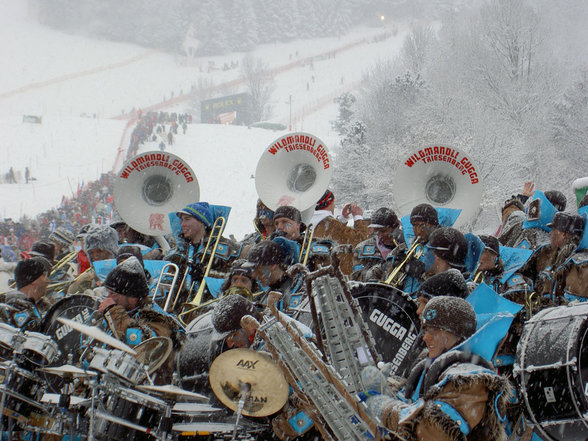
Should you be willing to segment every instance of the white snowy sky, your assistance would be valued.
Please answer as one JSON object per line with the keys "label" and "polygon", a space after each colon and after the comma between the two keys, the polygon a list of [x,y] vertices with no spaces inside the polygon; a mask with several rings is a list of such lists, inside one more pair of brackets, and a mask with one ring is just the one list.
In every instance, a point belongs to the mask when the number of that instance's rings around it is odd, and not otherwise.
{"label": "white snowy sky", "polygon": [[[239,70],[201,72],[197,65],[187,66],[179,57],[127,44],[109,42],[68,35],[36,24],[26,11],[26,2],[0,0],[3,12],[0,24],[0,58],[6,61],[0,71],[0,130],[3,138],[0,143],[1,173],[6,173],[10,167],[23,174],[27,165],[36,179],[32,184],[0,184],[0,218],[34,215],[58,205],[63,194],[70,195],[80,182],[96,179],[101,172],[119,168],[114,163],[119,146],[128,147],[128,138],[123,138],[126,121],[112,118],[132,108],[145,108],[188,89],[201,78],[216,85],[239,77]],[[372,28],[359,31],[340,39],[334,38],[262,46],[253,53],[272,69],[296,60],[316,55],[344,46],[351,42],[363,42],[331,59],[314,62],[313,70],[305,64],[274,76],[275,88],[272,98],[273,115],[269,120],[288,124],[290,111],[288,100],[292,95],[293,130],[309,132],[323,140],[328,147],[336,144],[337,137],[329,122],[337,117],[337,108],[332,99],[357,84],[365,70],[379,59],[392,57],[399,51],[407,29],[407,25],[390,23],[388,28]],[[194,170],[199,182],[201,200],[233,207],[226,231],[239,239],[254,229],[252,223],[257,196],[252,176],[261,153],[275,139],[287,133],[241,127],[195,124],[190,126],[186,135],[179,134],[169,151],[186,160]],[[225,62],[242,61],[243,52],[219,57],[204,57],[196,61],[205,67],[211,61],[222,66]],[[373,36],[393,27],[399,30],[395,36],[378,43],[371,42]],[[42,124],[22,123],[23,115],[43,116]],[[163,110],[184,112],[187,103]],[[226,94],[244,92],[243,88],[226,89]],[[158,146],[153,142],[140,151],[155,150]],[[339,200],[340,205],[349,200]]]}

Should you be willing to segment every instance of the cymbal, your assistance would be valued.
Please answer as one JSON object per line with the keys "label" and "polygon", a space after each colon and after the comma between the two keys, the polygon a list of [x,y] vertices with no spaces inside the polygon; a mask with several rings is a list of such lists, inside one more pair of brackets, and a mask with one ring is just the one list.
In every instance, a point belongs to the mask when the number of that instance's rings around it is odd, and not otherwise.
{"label": "cymbal", "polygon": [[212,433],[229,433],[233,431],[235,427],[235,424],[212,422],[197,422],[193,423],[178,423],[173,425],[172,430],[176,432],[181,432],[182,435],[208,435]]}
{"label": "cymbal", "polygon": [[276,412],[282,408],[287,401],[289,390],[288,385],[280,369],[269,355],[256,351],[244,348],[237,348],[224,352],[213,361],[209,373],[209,380],[213,391],[219,400],[231,410],[237,411],[242,394],[248,390],[248,395],[242,411],[243,415],[257,417],[267,416]]}
{"label": "cymbal", "polygon": [[67,325],[81,333],[94,338],[110,346],[124,351],[132,355],[136,355],[136,351],[121,341],[107,334],[96,326],[89,326],[70,319],[60,317],[56,319],[63,324]]}
{"label": "cymbal", "polygon": [[135,347],[136,354],[135,357],[139,362],[148,366],[148,370],[150,375],[162,366],[172,352],[173,344],[170,338],[166,337],[153,337],[141,343]]}
{"label": "cymbal", "polygon": [[57,367],[48,367],[40,368],[41,371],[60,376],[65,377],[70,376],[74,377],[95,376],[99,374],[94,371],[89,370],[85,370],[72,365],[64,365]]}
{"label": "cymbal", "polygon": [[180,396],[197,399],[197,400],[208,401],[208,397],[200,394],[185,390],[175,386],[171,385],[138,385],[137,388],[145,391],[149,391],[157,393],[161,395],[174,396]]}

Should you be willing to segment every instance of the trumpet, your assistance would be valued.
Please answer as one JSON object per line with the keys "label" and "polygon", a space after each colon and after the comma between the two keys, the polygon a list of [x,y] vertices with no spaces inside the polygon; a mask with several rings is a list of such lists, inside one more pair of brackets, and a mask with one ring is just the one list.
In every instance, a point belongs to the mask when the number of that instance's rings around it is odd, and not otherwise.
{"label": "trumpet", "polygon": [[[183,307],[183,311],[178,315],[178,319],[185,325],[188,324],[183,321],[183,317],[187,316],[201,307],[203,294],[205,289],[205,278],[209,275],[224,228],[227,220],[223,217],[219,217],[215,221],[212,227],[206,246],[202,255],[204,258],[210,252],[203,278],[199,283],[198,289],[193,299],[185,303]],[[175,307],[180,291],[184,284],[188,272],[186,268],[182,282],[177,292],[173,307]],[[193,291],[196,282],[193,280],[189,290],[189,294]]]}
{"label": "trumpet", "polygon": [[424,244],[420,242],[417,237],[408,250],[405,257],[401,263],[393,269],[389,275],[386,279],[384,283],[396,287],[400,287],[404,282],[406,278],[407,274],[405,270],[406,265],[412,258],[419,259],[424,253],[425,248]]}

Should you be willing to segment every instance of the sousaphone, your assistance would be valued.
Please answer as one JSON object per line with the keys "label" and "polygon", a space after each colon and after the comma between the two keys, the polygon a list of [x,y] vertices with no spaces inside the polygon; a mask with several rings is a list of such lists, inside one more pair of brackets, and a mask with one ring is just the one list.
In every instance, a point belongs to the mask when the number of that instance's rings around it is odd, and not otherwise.
{"label": "sousaphone", "polygon": [[255,183],[258,196],[267,207],[274,210],[280,206],[293,206],[301,211],[304,224],[308,224],[314,212],[314,207],[329,185],[332,174],[332,166],[327,147],[319,138],[308,133],[300,132],[293,132],[274,140],[264,151],[258,162],[255,175]]}
{"label": "sousaphone", "polygon": [[427,203],[437,207],[455,208],[463,210],[453,226],[458,227],[464,224],[478,212],[483,189],[483,185],[480,170],[467,155],[453,148],[445,146],[431,146],[414,151],[406,157],[397,169],[394,190],[396,202],[401,215],[409,214],[416,205],[423,203]]}
{"label": "sousaphone", "polygon": [[118,173],[113,185],[114,201],[117,210],[124,222],[140,233],[152,236],[161,236],[172,233],[167,213],[179,210],[187,204],[199,201],[199,186],[196,176],[190,166],[183,160],[177,156],[166,152],[150,151],[138,155],[126,161]]}

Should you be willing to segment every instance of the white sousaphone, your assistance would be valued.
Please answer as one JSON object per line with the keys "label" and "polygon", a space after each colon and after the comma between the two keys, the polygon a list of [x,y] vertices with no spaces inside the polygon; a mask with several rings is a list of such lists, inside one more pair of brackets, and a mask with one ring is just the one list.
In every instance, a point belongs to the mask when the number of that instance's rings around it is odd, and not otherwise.
{"label": "white sousaphone", "polygon": [[466,155],[456,149],[445,146],[431,146],[414,151],[404,159],[397,169],[394,190],[395,197],[400,215],[408,214],[418,204],[427,203],[437,207],[453,208],[463,210],[453,226],[458,227],[463,225],[478,212],[483,189],[483,185],[480,171]]}
{"label": "white sousaphone", "polygon": [[328,187],[332,174],[332,166],[326,145],[317,137],[308,133],[300,132],[292,132],[273,141],[263,153],[258,162],[255,175],[255,183],[258,196],[265,205],[272,210],[285,205],[293,206],[301,211],[303,223],[308,224],[314,212],[315,205]]}
{"label": "white sousaphone", "polygon": [[123,221],[137,231],[147,235],[159,237],[172,232],[167,213],[179,210],[187,204],[199,201],[199,187],[197,179],[193,171],[187,163],[177,156],[166,152],[154,151],[139,154],[125,162],[115,178],[113,187],[114,201],[115,206]]}

